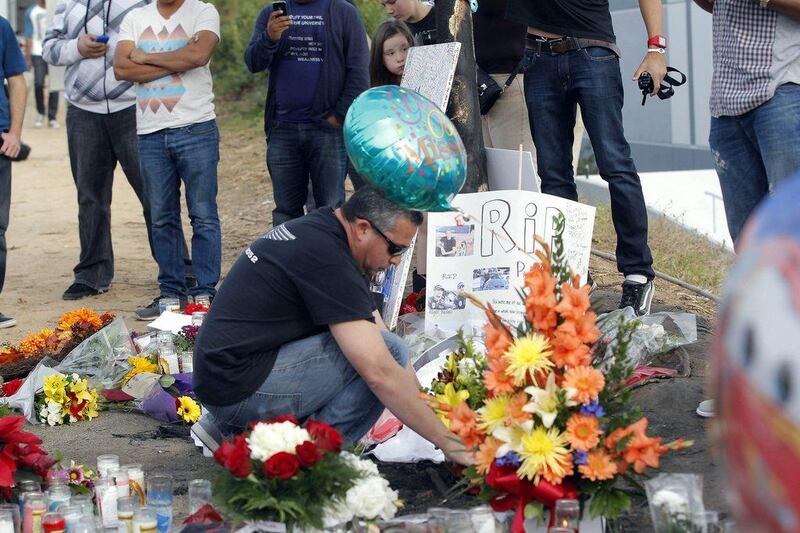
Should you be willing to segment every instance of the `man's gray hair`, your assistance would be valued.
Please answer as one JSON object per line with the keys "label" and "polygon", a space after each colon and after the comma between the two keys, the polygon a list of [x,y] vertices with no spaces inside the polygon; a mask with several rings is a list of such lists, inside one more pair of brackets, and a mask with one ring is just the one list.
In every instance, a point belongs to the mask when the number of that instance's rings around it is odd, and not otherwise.
{"label": "man's gray hair", "polygon": [[346,220],[352,222],[359,218],[368,220],[382,230],[389,230],[395,227],[398,217],[404,217],[416,226],[421,225],[423,219],[422,212],[406,209],[384,198],[381,193],[371,186],[366,186],[357,190],[344,204],[341,209]]}

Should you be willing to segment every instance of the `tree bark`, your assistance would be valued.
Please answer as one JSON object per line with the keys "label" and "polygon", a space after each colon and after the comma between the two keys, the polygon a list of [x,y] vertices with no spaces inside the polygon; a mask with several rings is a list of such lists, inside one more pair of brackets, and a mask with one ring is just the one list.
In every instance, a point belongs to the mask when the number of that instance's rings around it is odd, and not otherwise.
{"label": "tree bark", "polygon": [[467,177],[461,193],[475,192],[488,190],[488,180],[486,168],[486,157],[482,134],[478,96],[476,66],[473,37],[471,10],[468,0],[436,0],[437,43],[460,42],[461,47],[452,87],[447,113],[457,130],[465,146],[467,154]]}

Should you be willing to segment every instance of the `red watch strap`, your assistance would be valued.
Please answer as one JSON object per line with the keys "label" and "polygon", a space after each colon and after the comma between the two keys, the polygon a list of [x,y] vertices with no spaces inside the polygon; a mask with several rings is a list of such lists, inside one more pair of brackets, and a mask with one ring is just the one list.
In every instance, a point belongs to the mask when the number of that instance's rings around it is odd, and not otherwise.
{"label": "red watch strap", "polygon": [[656,35],[649,38],[647,42],[648,47],[652,47],[667,48],[667,38],[662,35]]}

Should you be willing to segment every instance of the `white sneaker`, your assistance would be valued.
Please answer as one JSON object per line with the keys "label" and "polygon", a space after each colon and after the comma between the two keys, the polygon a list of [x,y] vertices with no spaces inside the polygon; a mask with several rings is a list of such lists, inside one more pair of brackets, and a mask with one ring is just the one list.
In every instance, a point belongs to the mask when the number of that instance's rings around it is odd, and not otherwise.
{"label": "white sneaker", "polygon": [[43,115],[38,115],[35,121],[34,126],[34,127],[39,128],[43,127],[45,118]]}
{"label": "white sneaker", "polygon": [[57,129],[61,127],[60,126],[58,122],[54,119],[49,121],[49,128],[53,129]]}
{"label": "white sneaker", "polygon": [[714,401],[713,399],[709,399],[700,402],[696,410],[697,415],[706,418],[711,418],[716,416]]}

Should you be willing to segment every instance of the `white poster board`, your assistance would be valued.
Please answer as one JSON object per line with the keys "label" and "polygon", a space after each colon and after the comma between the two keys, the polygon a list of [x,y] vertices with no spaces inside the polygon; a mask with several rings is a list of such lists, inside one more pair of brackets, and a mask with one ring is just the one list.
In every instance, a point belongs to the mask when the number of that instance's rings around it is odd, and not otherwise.
{"label": "white poster board", "polygon": [[489,191],[515,190],[520,189],[533,192],[541,192],[536,178],[536,170],[531,153],[526,151],[517,151],[495,148],[486,148],[487,170],[489,186]]}
{"label": "white poster board", "polygon": [[382,284],[380,290],[384,297],[383,307],[381,312],[381,316],[388,329],[392,331],[396,328],[403,295],[406,286],[416,240],[416,235],[410,245],[409,249],[403,254],[401,262],[398,266],[391,265],[385,272],[385,276]]}
{"label": "white poster board", "polygon": [[446,109],[459,56],[461,43],[455,42],[423,46],[416,46],[409,49],[404,69],[401,86],[415,91],[432,101],[443,111]]}
{"label": "white poster board", "polygon": [[486,303],[491,303],[497,313],[512,325],[520,324],[524,317],[524,305],[517,291],[523,286],[524,275],[537,260],[534,254],[534,235],[538,235],[552,245],[554,235],[553,216],[562,212],[566,221],[563,238],[566,257],[571,269],[585,280],[588,268],[595,211],[593,207],[546,194],[524,191],[497,191],[457,195],[452,204],[470,216],[461,226],[457,225],[457,213],[430,213],[428,222],[426,308],[426,331],[450,333],[462,328],[468,333],[478,334],[486,320],[483,312],[459,295],[461,291],[472,293]]}

